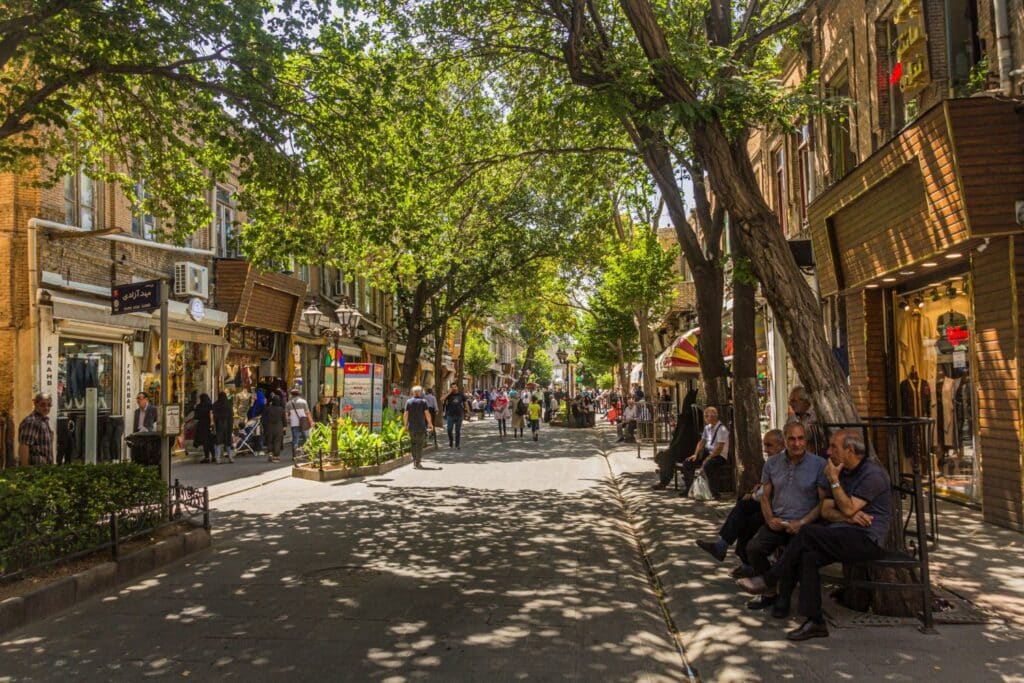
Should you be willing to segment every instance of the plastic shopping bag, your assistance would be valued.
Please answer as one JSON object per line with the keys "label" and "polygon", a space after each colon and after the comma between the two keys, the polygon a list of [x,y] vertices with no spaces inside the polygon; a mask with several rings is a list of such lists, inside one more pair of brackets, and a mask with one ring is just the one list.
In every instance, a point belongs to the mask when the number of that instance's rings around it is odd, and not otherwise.
{"label": "plastic shopping bag", "polygon": [[699,471],[692,484],[689,493],[689,497],[697,501],[707,501],[712,499],[712,496],[709,484],[703,471]]}

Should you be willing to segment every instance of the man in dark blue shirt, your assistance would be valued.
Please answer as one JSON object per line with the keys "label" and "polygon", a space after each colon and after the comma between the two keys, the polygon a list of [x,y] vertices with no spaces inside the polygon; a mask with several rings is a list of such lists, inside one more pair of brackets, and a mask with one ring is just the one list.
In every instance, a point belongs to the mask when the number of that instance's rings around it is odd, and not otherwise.
{"label": "man in dark blue shirt", "polygon": [[829,460],[825,468],[831,497],[822,504],[821,517],[831,523],[827,526],[811,525],[803,528],[788,546],[779,562],[764,575],[737,581],[741,588],[755,594],[762,594],[778,585],[779,597],[772,611],[773,616],[783,618],[789,614],[789,598],[795,583],[799,583],[799,612],[807,618],[801,626],[786,635],[790,641],[829,636],[822,612],[819,567],[836,562],[870,561],[881,557],[885,538],[892,518],[890,481],[880,465],[868,458],[862,433],[854,428],[837,431],[830,441]]}
{"label": "man in dark blue shirt", "polygon": [[412,397],[407,400],[403,414],[404,425],[409,432],[412,444],[412,453],[414,468],[418,469],[422,468],[421,459],[428,431],[432,429],[432,416],[430,412],[428,403],[422,396],[422,387],[417,385],[412,388]]}

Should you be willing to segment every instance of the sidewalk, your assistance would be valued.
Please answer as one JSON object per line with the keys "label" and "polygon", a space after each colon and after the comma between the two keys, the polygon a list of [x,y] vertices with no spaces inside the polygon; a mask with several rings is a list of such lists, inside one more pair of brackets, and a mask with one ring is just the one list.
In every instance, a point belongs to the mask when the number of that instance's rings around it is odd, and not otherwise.
{"label": "sidewalk", "polygon": [[914,626],[831,627],[831,638],[793,644],[785,639],[785,631],[799,624],[795,616],[786,623],[744,608],[749,596],[739,593],[728,573],[736,561],[732,551],[725,563],[718,563],[693,543],[696,538],[715,535],[733,502],[699,503],[679,496],[671,487],[666,491],[651,491],[656,480],[650,447],[643,448],[643,459],[637,459],[635,447],[616,446],[605,427],[608,458],[629,507],[634,524],[666,592],[666,601],[678,629],[690,664],[704,681],[799,680],[913,680],[927,677],[936,681],[1024,681],[1024,536],[982,523],[978,512],[950,505],[941,508],[940,545],[932,554],[932,582],[954,592],[990,612],[993,618],[981,625],[937,625],[938,635],[922,635]]}
{"label": "sidewalk", "polygon": [[291,476],[292,461],[289,455],[283,455],[280,463],[269,463],[265,457],[243,456],[236,457],[234,464],[229,464],[223,458],[220,464],[203,464],[196,462],[172,462],[171,478],[179,480],[184,486],[209,487],[211,501],[220,498],[286,478]]}

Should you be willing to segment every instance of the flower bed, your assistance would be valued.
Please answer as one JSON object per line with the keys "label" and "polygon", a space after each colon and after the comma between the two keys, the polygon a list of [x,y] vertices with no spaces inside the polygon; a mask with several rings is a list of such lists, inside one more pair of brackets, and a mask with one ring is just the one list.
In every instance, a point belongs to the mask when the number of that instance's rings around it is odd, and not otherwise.
{"label": "flower bed", "polygon": [[389,410],[385,410],[382,419],[382,426],[379,433],[371,432],[367,426],[355,423],[347,416],[339,418],[337,424],[337,457],[331,456],[331,426],[326,424],[315,425],[293,469],[293,476],[321,481],[325,480],[377,474],[387,471],[408,461],[410,448],[410,440],[399,415]]}

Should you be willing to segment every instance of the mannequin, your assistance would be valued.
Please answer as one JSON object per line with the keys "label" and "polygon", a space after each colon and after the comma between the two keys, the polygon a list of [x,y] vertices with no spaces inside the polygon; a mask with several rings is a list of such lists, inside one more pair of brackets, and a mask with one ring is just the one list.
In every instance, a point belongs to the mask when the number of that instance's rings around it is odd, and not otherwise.
{"label": "mannequin", "polygon": [[[899,385],[902,417],[931,417],[931,389],[927,381],[919,376],[916,366],[911,365],[908,375]],[[910,429],[903,429],[903,436],[904,454],[908,457],[915,455],[915,434],[918,430]],[[917,448],[923,448],[923,444],[918,444]]]}
{"label": "mannequin", "polygon": [[940,464],[945,461],[950,451],[954,451],[954,472],[959,468],[959,461],[962,456],[962,446],[960,422],[958,415],[962,416],[962,407],[958,398],[958,392],[961,382],[960,377],[952,377],[952,370],[948,364],[943,364],[940,368],[940,375],[936,388],[937,399],[936,404],[937,409],[936,416],[937,437],[936,446],[940,459]]}

